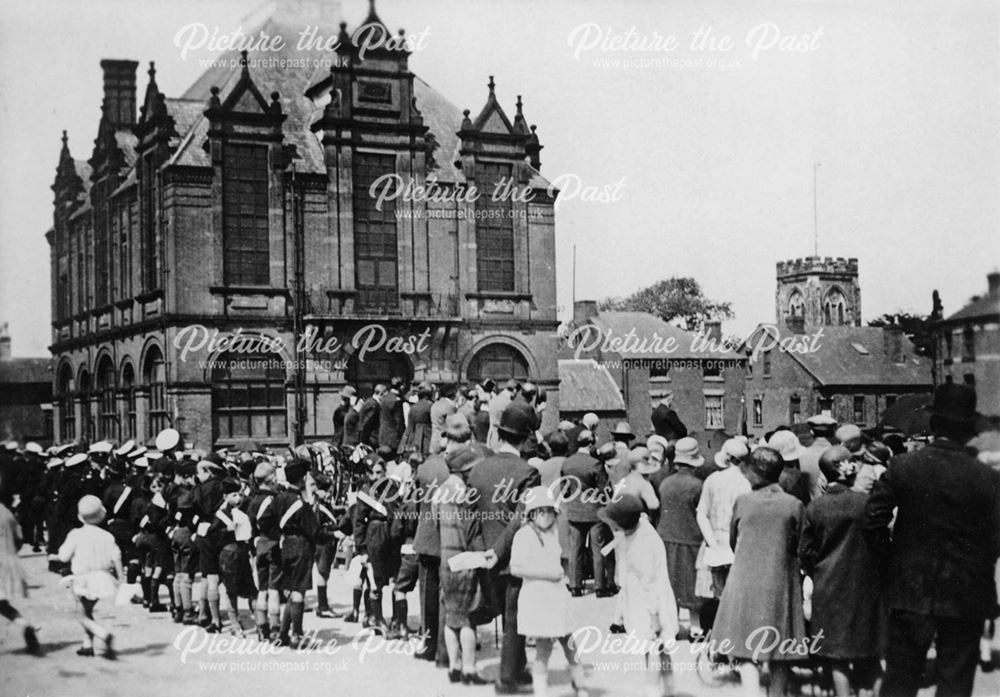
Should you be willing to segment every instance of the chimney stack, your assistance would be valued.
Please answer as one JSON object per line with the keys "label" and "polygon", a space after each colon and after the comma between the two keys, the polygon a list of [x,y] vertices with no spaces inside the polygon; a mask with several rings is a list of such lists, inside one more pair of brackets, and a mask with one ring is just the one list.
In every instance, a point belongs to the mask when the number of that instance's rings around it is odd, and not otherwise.
{"label": "chimney stack", "polygon": [[11,339],[8,328],[8,323],[4,322],[0,327],[0,360],[9,360],[11,357]]}
{"label": "chimney stack", "polygon": [[137,116],[137,102],[136,71],[139,63],[135,61],[106,59],[101,61],[100,65],[103,71],[104,93],[104,113],[110,124],[116,130],[129,129],[135,125]]}
{"label": "chimney stack", "polygon": [[578,326],[597,316],[598,312],[597,307],[597,301],[591,300],[583,300],[574,302],[574,313],[573,320],[574,324]]}
{"label": "chimney stack", "polygon": [[715,319],[705,320],[704,327],[704,332],[709,339],[714,340],[717,346],[721,344],[722,340],[721,320]]}
{"label": "chimney stack", "polygon": [[1000,271],[995,270],[987,275],[989,297],[994,298],[1000,296]]}
{"label": "chimney stack", "polygon": [[897,324],[888,325],[883,328],[883,333],[885,353],[888,360],[894,363],[903,363],[905,359],[903,349],[903,331],[901,326]]}

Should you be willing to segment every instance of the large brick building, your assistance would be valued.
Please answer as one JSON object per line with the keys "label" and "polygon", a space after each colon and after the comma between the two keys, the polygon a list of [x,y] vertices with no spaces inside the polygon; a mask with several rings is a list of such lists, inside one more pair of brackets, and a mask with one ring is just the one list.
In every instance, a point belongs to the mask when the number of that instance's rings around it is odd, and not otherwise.
{"label": "large brick building", "polygon": [[860,294],[857,259],[809,257],[777,263],[776,323],[758,325],[745,345],[750,355],[745,392],[748,432],[760,437],[780,425],[803,424],[812,414],[827,413],[842,423],[854,423],[866,427],[876,426],[885,410],[901,395],[929,393],[932,388],[931,361],[918,355],[913,345],[898,326],[882,328],[860,326]]}
{"label": "large brick building", "polygon": [[987,291],[984,295],[973,298],[961,309],[942,320],[935,326],[936,342],[937,378],[939,382],[952,382],[969,384],[975,387],[977,391],[979,410],[990,417],[1000,415],[1000,272],[995,271],[987,275]]}
{"label": "large brick building", "polygon": [[674,408],[692,436],[711,451],[715,451],[728,436],[741,432],[743,415],[742,397],[747,363],[747,357],[724,347],[719,322],[708,322],[705,333],[695,334],[672,325],[649,313],[598,310],[595,301],[579,301],[575,304],[573,326],[568,338],[565,355],[593,359],[605,368],[621,393],[628,421],[634,430],[641,435],[652,432],[651,412],[661,399],[671,396]]}
{"label": "large brick building", "polygon": [[[336,50],[296,51],[294,38],[309,24],[335,34],[337,7],[325,1],[275,0],[250,32],[287,37],[282,52],[224,55],[178,99],[161,94],[152,63],[142,100],[137,100],[136,61],[105,60],[102,116],[92,155],[86,163],[73,159],[65,133],[55,181],[54,225],[47,235],[51,248],[55,418],[57,440],[148,438],[169,424],[201,448],[249,437],[274,445],[328,436],[339,389],[347,382],[366,390],[393,375],[436,382],[476,380],[485,377],[531,379],[548,389],[553,406],[558,407],[553,191],[539,173],[541,147],[518,98],[512,119],[499,103],[492,76],[479,114],[463,113],[408,70],[408,52],[382,47],[359,54],[343,22]],[[432,196],[373,197],[372,186],[387,180],[399,187],[432,187]],[[363,25],[390,33],[372,8]],[[517,192],[517,196],[491,196],[497,186]]]}

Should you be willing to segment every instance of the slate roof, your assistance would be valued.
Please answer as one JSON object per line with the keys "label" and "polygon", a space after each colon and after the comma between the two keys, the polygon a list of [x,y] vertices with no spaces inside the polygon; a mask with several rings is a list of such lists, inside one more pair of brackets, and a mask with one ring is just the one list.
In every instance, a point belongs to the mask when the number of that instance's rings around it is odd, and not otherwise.
{"label": "slate roof", "polygon": [[[612,337],[625,339],[632,331],[637,341],[629,341],[622,351],[616,351],[623,359],[720,360],[745,360],[746,356],[731,350],[719,351],[697,350],[696,334],[670,324],[651,314],[642,312],[602,311],[588,321],[605,335],[610,328]],[[668,350],[668,346],[675,346],[674,350]]]}
{"label": "slate roof", "polygon": [[[932,386],[930,359],[918,356],[912,343],[904,334],[901,338],[904,362],[894,363],[886,354],[884,329],[877,327],[833,326],[822,326],[822,334],[816,342],[816,351],[809,353],[786,352],[822,385],[841,385]],[[782,323],[769,325],[777,327],[779,340],[792,336],[794,332]],[[754,339],[766,324],[757,326],[748,343],[751,348],[755,345]],[[814,335],[818,328],[806,326],[805,333],[810,336]],[[854,347],[854,343],[865,349],[865,354]]]}
{"label": "slate roof", "polygon": [[48,383],[52,382],[51,363],[51,358],[24,358],[16,357],[0,361],[0,384],[17,384]]}
{"label": "slate roof", "polygon": [[[285,143],[297,146],[296,169],[301,172],[322,173],[326,171],[320,134],[311,132],[311,125],[322,115],[322,107],[304,95],[306,91],[329,76],[328,62],[336,54],[315,48],[299,51],[296,38],[306,27],[318,25],[321,17],[309,15],[320,5],[266,2],[242,21],[245,36],[258,36],[259,32],[286,38],[282,50],[249,55],[249,73],[259,91],[269,100],[271,92],[278,92],[283,112],[287,117],[283,126]],[[214,54],[215,62],[178,98],[165,98],[168,113],[175,119],[177,135],[169,144],[175,151],[165,165],[210,166],[210,157],[202,148],[210,123],[204,115],[213,86],[220,87],[220,96],[224,101],[239,79],[242,70],[239,60],[239,51]],[[438,144],[433,156],[438,169],[432,172],[441,183],[461,183],[466,179],[455,163],[459,158],[460,140],[457,135],[463,120],[462,111],[419,77],[414,77],[414,98],[426,125]],[[135,181],[135,137],[131,132],[119,131],[115,136],[131,169],[120,189]],[[530,168],[529,186],[545,189],[550,184],[536,169]],[[83,172],[78,162],[78,170],[88,193],[90,186],[90,168]],[[289,61],[304,61],[309,61],[309,68],[288,65]],[[337,24],[324,17],[322,26],[333,27]],[[313,59],[323,60],[313,68]]]}
{"label": "slate roof", "polygon": [[564,412],[611,411],[625,411],[624,401],[617,385],[605,367],[590,359],[565,359],[558,362],[560,384],[559,389],[559,409]]}
{"label": "slate roof", "polygon": [[953,322],[969,320],[990,318],[997,319],[1000,315],[1000,295],[994,296],[986,295],[975,299],[958,311],[947,318],[944,322]]}

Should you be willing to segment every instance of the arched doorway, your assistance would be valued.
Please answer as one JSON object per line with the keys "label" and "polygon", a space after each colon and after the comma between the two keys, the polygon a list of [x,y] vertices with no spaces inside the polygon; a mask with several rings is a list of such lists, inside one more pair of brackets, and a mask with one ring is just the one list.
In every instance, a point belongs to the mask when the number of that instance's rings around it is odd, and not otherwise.
{"label": "arched doorway", "polygon": [[406,355],[399,353],[380,352],[366,354],[363,361],[359,360],[357,352],[348,359],[346,374],[347,383],[355,387],[358,391],[359,397],[363,399],[371,395],[376,384],[383,384],[388,387],[393,377],[400,377],[410,383],[413,378],[413,367]]}
{"label": "arched doorway", "polygon": [[510,379],[523,383],[529,379],[529,365],[523,354],[515,348],[505,343],[490,343],[478,351],[471,360],[467,369],[467,378],[469,382],[480,383],[488,377],[500,385]]}

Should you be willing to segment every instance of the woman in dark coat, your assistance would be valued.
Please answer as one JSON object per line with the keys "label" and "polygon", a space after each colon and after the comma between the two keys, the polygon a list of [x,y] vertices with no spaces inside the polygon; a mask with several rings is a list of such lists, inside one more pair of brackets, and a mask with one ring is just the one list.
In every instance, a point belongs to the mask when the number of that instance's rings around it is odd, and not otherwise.
{"label": "woman in dark coat", "polygon": [[480,445],[468,445],[449,454],[446,458],[450,476],[435,493],[432,505],[432,516],[440,534],[440,585],[444,617],[444,632],[449,662],[449,679],[453,682],[459,681],[476,682],[480,680],[476,673],[476,631],[469,614],[475,609],[479,589],[476,570],[452,571],[448,562],[454,555],[469,551],[483,551],[487,550],[481,519],[476,516],[475,498],[467,482],[468,472],[485,457]]}
{"label": "woman in dark coat", "polygon": [[798,555],[799,537],[804,508],[798,499],[784,492],[778,483],[783,467],[781,456],[772,448],[760,447],[751,454],[744,473],[755,489],[736,500],[731,527],[731,543],[734,547],[735,557],[721,600],[713,631],[713,641],[719,652],[739,660],[741,677],[746,694],[759,693],[759,663],[769,663],[771,677],[768,694],[783,695],[789,672],[788,663],[808,656],[809,642],[806,636]]}
{"label": "woman in dark coat", "polygon": [[408,448],[426,457],[431,450],[432,430],[431,410],[433,394],[433,387],[427,383],[423,383],[417,387],[418,401],[410,408],[407,420],[406,432],[400,444],[399,453],[406,452]]}
{"label": "woman in dark coat", "polygon": [[858,463],[852,461],[851,452],[842,446],[832,446],[819,457],[819,467],[829,483],[824,495],[814,501],[806,508],[799,553],[803,570],[813,581],[812,610],[809,633],[816,637],[822,630],[822,640],[815,644],[815,655],[829,660],[837,697],[850,697],[853,688],[871,689],[879,669],[879,660],[884,648],[886,617],[882,596],[878,562],[863,539],[863,517],[868,495],[851,489],[858,470]]}

